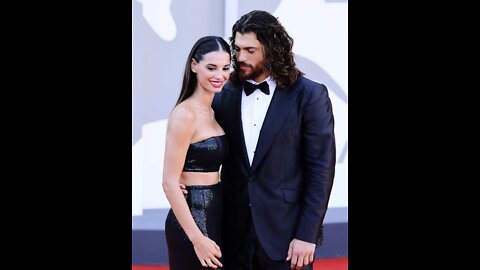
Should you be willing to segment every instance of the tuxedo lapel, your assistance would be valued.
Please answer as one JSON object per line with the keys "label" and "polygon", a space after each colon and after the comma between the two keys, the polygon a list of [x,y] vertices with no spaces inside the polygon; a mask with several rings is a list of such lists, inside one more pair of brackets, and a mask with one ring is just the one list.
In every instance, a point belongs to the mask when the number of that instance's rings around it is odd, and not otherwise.
{"label": "tuxedo lapel", "polygon": [[241,107],[242,89],[240,85],[236,87],[229,88],[227,94],[224,111],[231,112],[230,116],[230,120],[226,120],[226,122],[232,123],[229,137],[233,139],[232,143],[239,146],[240,152],[239,154],[244,166],[248,172],[250,166],[245,143],[244,134],[241,115]]}
{"label": "tuxedo lapel", "polygon": [[275,91],[273,96],[261,129],[252,165],[251,171],[255,170],[265,156],[278,133],[288,113],[291,109],[298,95],[298,91],[294,91],[295,89],[287,87],[283,89]]}

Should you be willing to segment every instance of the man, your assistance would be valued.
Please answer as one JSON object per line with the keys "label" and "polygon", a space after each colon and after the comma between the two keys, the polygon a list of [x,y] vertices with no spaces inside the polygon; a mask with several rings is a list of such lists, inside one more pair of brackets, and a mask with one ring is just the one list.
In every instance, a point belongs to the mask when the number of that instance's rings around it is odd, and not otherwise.
{"label": "man", "polygon": [[242,16],[232,27],[231,45],[234,50],[234,71],[221,93],[216,94],[213,104],[216,119],[225,131],[230,142],[230,155],[222,166],[221,175],[223,191],[223,227],[222,252],[225,268],[230,270],[247,269],[277,270],[286,269],[312,269],[316,244],[321,244],[323,237],[323,222],[327,208],[333,183],[336,155],[334,128],[334,120],[331,103],[326,86],[303,77],[303,73],[296,68],[292,51],[293,41],[278,20],[268,12],[255,10]]}

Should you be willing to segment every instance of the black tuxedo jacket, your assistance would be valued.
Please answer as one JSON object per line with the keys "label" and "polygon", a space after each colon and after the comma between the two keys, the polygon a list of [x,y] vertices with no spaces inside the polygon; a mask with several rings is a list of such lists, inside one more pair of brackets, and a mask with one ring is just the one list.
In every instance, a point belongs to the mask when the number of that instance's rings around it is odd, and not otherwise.
{"label": "black tuxedo jacket", "polygon": [[225,85],[221,92],[215,95],[213,105],[216,119],[225,131],[230,143],[230,155],[222,165],[221,176],[224,202],[222,252],[226,263],[237,255],[245,236],[247,230],[249,210],[260,242],[267,255],[273,260],[285,260],[290,241],[294,238],[313,243],[321,243],[323,223],[333,183],[336,160],[336,153],[334,131],[334,121],[331,103],[326,86],[301,76],[293,86],[276,90],[270,104],[260,133],[254,158],[251,167],[248,160],[242,127],[241,110],[242,86],[233,86],[230,82]]}

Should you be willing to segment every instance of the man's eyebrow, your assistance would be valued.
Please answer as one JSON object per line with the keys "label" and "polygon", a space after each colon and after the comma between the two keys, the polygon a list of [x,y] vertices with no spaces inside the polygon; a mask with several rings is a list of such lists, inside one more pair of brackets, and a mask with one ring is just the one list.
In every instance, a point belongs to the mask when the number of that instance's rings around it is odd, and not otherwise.
{"label": "man's eyebrow", "polygon": [[[244,49],[258,49],[258,47],[256,46],[250,46],[246,47],[241,47]],[[234,45],[234,47],[239,48],[241,48],[237,45]]]}

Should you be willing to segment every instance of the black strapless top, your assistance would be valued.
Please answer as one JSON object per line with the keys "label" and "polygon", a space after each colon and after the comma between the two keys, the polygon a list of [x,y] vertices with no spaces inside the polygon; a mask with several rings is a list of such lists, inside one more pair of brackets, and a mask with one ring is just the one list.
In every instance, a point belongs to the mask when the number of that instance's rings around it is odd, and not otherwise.
{"label": "black strapless top", "polygon": [[214,136],[198,142],[190,144],[190,145],[187,151],[186,158],[183,170],[185,172],[215,172],[219,171],[220,166],[226,158],[228,154],[229,150],[229,143],[227,138],[225,134],[224,135]]}

